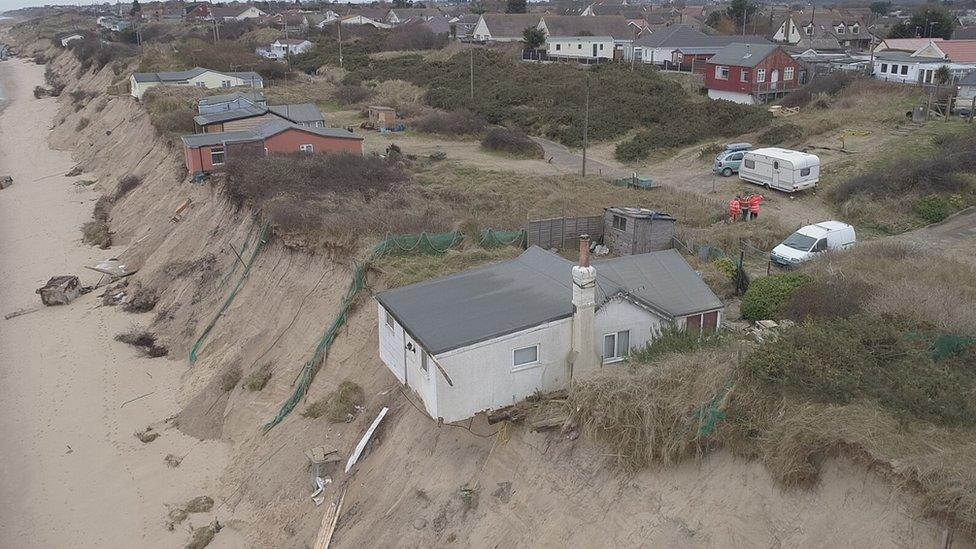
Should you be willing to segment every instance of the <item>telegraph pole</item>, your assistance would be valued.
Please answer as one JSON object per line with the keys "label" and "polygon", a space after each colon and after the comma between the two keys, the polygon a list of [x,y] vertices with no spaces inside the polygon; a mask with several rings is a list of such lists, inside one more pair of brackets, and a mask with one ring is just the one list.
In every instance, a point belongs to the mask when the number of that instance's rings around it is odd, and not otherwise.
{"label": "telegraph pole", "polygon": [[472,106],[473,108],[474,96],[474,84],[473,61],[473,49],[475,48],[470,48],[469,51],[470,54],[469,59],[469,66],[470,78],[469,76],[470,84],[470,98],[472,102]]}
{"label": "telegraph pole", "polygon": [[582,162],[582,177],[586,177],[587,144],[588,146],[588,121],[589,99],[589,69],[587,69],[585,81],[585,96],[584,119],[583,133]]}
{"label": "telegraph pole", "polygon": [[341,18],[338,18],[337,21],[338,42],[338,46],[339,60],[340,68],[343,68],[342,40],[341,35]]}

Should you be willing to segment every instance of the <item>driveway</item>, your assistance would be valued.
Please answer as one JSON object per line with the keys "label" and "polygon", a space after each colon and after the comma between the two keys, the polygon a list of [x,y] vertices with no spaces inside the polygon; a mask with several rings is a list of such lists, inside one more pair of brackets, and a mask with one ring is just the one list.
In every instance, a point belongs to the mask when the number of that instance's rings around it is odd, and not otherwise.
{"label": "driveway", "polygon": [[964,261],[976,267],[976,211],[976,207],[970,207],[950,217],[943,222],[898,235],[889,238],[917,245],[924,248],[938,250],[946,255]]}

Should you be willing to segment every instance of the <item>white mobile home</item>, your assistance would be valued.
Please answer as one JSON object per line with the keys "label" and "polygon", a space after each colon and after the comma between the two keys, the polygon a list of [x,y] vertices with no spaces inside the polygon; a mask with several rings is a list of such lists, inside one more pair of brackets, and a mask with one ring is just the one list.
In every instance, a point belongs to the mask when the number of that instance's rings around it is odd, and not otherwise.
{"label": "white mobile home", "polygon": [[757,184],[770,189],[793,192],[813,187],[819,182],[820,160],[816,155],[780,148],[762,148],[746,152],[739,168],[739,177],[743,180]]}
{"label": "white mobile home", "polygon": [[714,331],[720,326],[723,304],[676,251],[670,250],[616,258],[589,265],[587,248],[578,265],[538,247],[531,247],[517,259],[381,293],[377,296],[380,356],[398,380],[417,392],[430,416],[450,422],[468,418],[478,413],[514,404],[539,391],[548,392],[567,388],[571,380],[596,373],[607,364],[624,360],[631,348],[642,347],[658,335],[665,323],[695,331]]}

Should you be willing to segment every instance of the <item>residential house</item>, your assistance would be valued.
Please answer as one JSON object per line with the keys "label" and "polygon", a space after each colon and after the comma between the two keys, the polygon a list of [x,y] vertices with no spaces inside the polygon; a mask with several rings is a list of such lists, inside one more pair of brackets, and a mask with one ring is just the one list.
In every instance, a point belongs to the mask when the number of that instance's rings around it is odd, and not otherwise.
{"label": "residential house", "polygon": [[213,89],[239,87],[245,87],[257,89],[263,88],[263,78],[255,72],[222,72],[198,67],[189,70],[170,72],[148,73],[133,73],[130,77],[130,92],[133,97],[141,99],[146,90],[156,85],[181,86],[193,86]]}
{"label": "residential house", "polygon": [[276,27],[282,29],[287,33],[300,35],[304,35],[310,25],[309,15],[297,9],[290,9],[274,14],[271,18],[271,24]]}
{"label": "residential house", "polygon": [[538,26],[541,19],[540,14],[521,14],[485,13],[480,16],[471,34],[472,40],[483,42],[517,42],[522,41],[525,29]]}
{"label": "residential house", "polygon": [[757,35],[727,36],[707,35],[687,25],[678,24],[658,29],[635,40],[631,49],[625,56],[628,61],[633,55],[636,61],[670,67],[674,65],[683,70],[703,71],[706,60],[731,43],[746,43],[769,44],[766,39]]}
{"label": "residential house", "polygon": [[363,154],[363,138],[347,130],[300,126],[281,120],[268,122],[252,129],[191,135],[182,137],[186,168],[190,174],[210,173],[220,169],[229,159],[286,154],[329,154],[336,153]]}
{"label": "residential house", "polygon": [[246,4],[232,4],[225,6],[211,6],[207,18],[211,20],[236,21],[243,21],[251,19],[257,19],[268,16],[267,13],[252,5]]}
{"label": "residential house", "polygon": [[886,38],[877,44],[873,50],[876,54],[885,51],[899,51],[913,53],[933,42],[942,42],[943,38]]}
{"label": "residential house", "polygon": [[112,16],[101,16],[96,19],[96,24],[101,27],[114,32],[122,32],[131,26],[130,22],[121,18]]}
{"label": "residential house", "polygon": [[56,35],[55,39],[59,42],[62,47],[67,47],[72,41],[79,40],[84,38],[84,34],[77,32],[69,32]]}
{"label": "residential house", "polygon": [[[887,81],[915,84],[933,84],[938,83],[935,77],[936,71],[944,65],[949,71],[955,81],[964,77],[970,72],[976,69],[976,40],[956,40],[922,39],[921,43],[913,39],[906,39],[914,42],[901,42],[889,39],[882,43],[885,48],[880,51],[876,49],[873,58],[873,77]],[[923,44],[910,53],[901,48],[913,46]]]}
{"label": "residential house", "polygon": [[443,15],[440,10],[433,8],[393,8],[388,13],[385,22],[395,26],[413,20],[428,21],[436,17],[440,17]]}
{"label": "residential house", "polygon": [[804,77],[802,65],[781,47],[775,44],[746,44],[734,43],[725,47],[708,60],[705,75],[705,86],[711,99],[722,99],[744,104],[757,104],[782,95],[799,87]]}
{"label": "residential house", "polygon": [[304,39],[279,39],[267,46],[258,48],[255,50],[258,55],[270,59],[280,60],[284,59],[289,55],[297,55],[311,51],[314,47],[313,43]]}
{"label": "residential house", "polygon": [[267,102],[265,95],[261,92],[235,92],[228,94],[216,95],[203,98],[198,102],[198,114],[204,114],[238,109],[250,106],[266,106]]}
{"label": "residential house", "polygon": [[427,20],[421,21],[419,20],[415,23],[421,25],[436,35],[450,35],[452,31],[452,25],[446,16],[439,16]]}
{"label": "residential house", "polygon": [[380,19],[374,19],[361,13],[355,13],[340,17],[339,21],[341,25],[356,26],[362,26],[364,25],[382,29],[387,29],[393,26],[384,22]]}
{"label": "residential house", "polygon": [[474,29],[480,19],[480,15],[476,14],[466,13],[449,18],[448,22],[449,22],[453,29],[454,37],[458,39],[465,39],[471,37]]}
{"label": "residential house", "polygon": [[976,26],[969,27],[959,27],[955,29],[952,35],[952,40],[972,40],[976,39]]}
{"label": "residential house", "polygon": [[546,49],[548,57],[553,58],[600,60],[623,59],[625,49],[630,47],[639,32],[623,16],[592,16],[588,17],[543,15],[537,26],[546,36]]}
{"label": "residential house", "polygon": [[791,13],[774,26],[772,40],[777,43],[795,45],[800,43],[804,39],[832,38],[837,40],[844,48],[859,51],[870,49],[872,38],[866,29],[866,25],[860,17],[853,15],[846,15],[835,10],[819,10],[813,9],[809,12],[799,12]]}
{"label": "residential house", "polygon": [[632,349],[644,347],[670,325],[696,332],[716,331],[721,323],[723,304],[675,249],[610,259],[590,264],[587,240],[583,242],[578,266],[556,254],[533,245],[516,259],[383,292],[377,295],[379,356],[399,382],[409,386],[420,398],[429,416],[447,422],[467,419],[480,412],[495,410],[520,402],[533,394],[567,389],[574,379],[585,379],[626,358]]}
{"label": "residential house", "polygon": [[236,109],[221,110],[198,114],[194,119],[198,133],[213,133],[253,129],[271,121],[281,120],[304,127],[313,127],[322,128],[326,126],[324,118],[314,104],[304,103],[305,104],[269,105],[244,104]]}
{"label": "residential house", "polygon": [[316,28],[322,29],[329,25],[335,24],[340,18],[340,14],[332,10],[326,10],[314,15],[313,18],[317,20],[315,24]]}

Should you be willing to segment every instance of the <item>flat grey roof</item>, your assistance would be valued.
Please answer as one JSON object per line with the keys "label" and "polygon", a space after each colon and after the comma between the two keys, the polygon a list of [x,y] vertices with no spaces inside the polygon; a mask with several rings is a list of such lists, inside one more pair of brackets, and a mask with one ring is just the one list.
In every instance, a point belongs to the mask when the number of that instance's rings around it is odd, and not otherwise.
{"label": "flat grey roof", "polygon": [[311,103],[302,103],[300,104],[268,105],[267,109],[277,115],[297,123],[324,121],[324,117],[315,105]]}
{"label": "flat grey roof", "polygon": [[181,138],[186,147],[193,148],[231,143],[241,143],[262,140],[287,130],[292,129],[325,137],[344,139],[364,140],[362,137],[343,129],[308,127],[299,125],[283,120],[273,120],[251,130],[207,133],[184,136]]}
{"label": "flat grey roof", "polygon": [[255,72],[250,71],[240,72],[227,72],[195,67],[195,68],[183,71],[176,71],[152,73],[133,73],[133,77],[136,82],[176,82],[189,79],[200,75],[206,72],[211,72],[235,77],[254,82],[263,81],[260,75]]}
{"label": "flat grey roof", "polygon": [[194,117],[194,121],[199,125],[204,125],[258,116],[266,114],[269,110],[258,106],[248,105],[241,108],[209,113],[201,114]]}
{"label": "flat grey roof", "polygon": [[[435,355],[571,316],[573,312],[572,297],[572,262],[534,245],[513,260],[383,292],[375,297],[428,352]],[[723,304],[675,250],[663,251],[611,259],[594,263],[597,271],[597,303],[622,294],[668,316],[677,317],[721,308]]]}
{"label": "flat grey roof", "polygon": [[295,123],[303,123],[324,121],[324,117],[313,104],[307,103],[303,104],[263,106],[248,105],[237,109],[201,114],[194,117],[194,121],[201,126],[216,123],[253,117],[271,113]]}
{"label": "flat grey roof", "polygon": [[265,95],[261,92],[233,92],[235,93],[215,95],[200,99],[199,105],[210,105],[228,102],[231,102],[237,99],[242,98],[252,102],[266,101]]}

